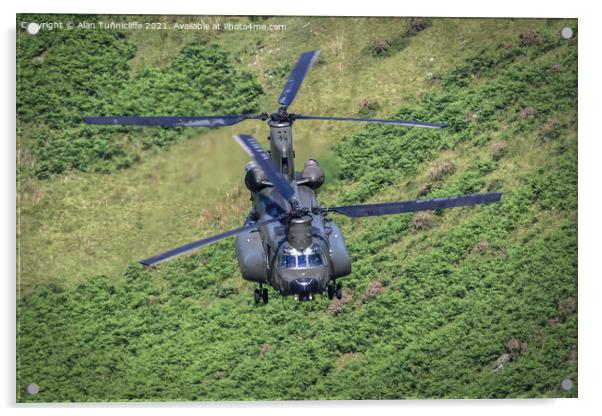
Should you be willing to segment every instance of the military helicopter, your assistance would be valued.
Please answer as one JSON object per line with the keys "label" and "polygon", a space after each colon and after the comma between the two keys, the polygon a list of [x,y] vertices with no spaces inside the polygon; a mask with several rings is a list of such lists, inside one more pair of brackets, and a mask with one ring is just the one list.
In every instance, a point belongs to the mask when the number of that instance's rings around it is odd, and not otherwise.
{"label": "military helicopter", "polygon": [[279,97],[279,109],[273,113],[235,115],[150,117],[146,116],[101,116],[83,117],[87,124],[161,126],[231,126],[249,119],[268,121],[270,150],[266,153],[252,136],[239,134],[233,137],[253,159],[246,167],[245,184],[251,193],[252,207],[243,226],[193,242],[139,261],[143,265],[150,267],[226,238],[236,236],[236,253],[242,278],[259,284],[254,293],[255,303],[268,302],[268,289],[262,285],[270,285],[283,296],[293,295],[296,300],[313,300],[316,294],[326,293],[329,299],[341,299],[343,295],[340,279],[351,273],[351,261],[341,230],[327,214],[334,213],[354,218],[385,215],[493,203],[500,200],[502,193],[485,193],[433,199],[331,207],[322,207],[317,202],[316,191],[324,182],[325,176],[317,161],[312,159],[306,160],[300,173],[295,171],[292,126],[296,120],[326,120],[380,123],[411,127],[444,128],[445,124],[398,120],[302,115],[287,112],[308,72],[317,59],[319,51],[308,51],[300,55]]}

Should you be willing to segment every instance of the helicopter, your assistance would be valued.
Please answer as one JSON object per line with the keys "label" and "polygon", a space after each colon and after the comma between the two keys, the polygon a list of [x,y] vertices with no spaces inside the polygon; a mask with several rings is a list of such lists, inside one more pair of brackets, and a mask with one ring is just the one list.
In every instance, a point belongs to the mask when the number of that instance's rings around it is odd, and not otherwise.
{"label": "helicopter", "polygon": [[501,199],[502,193],[484,193],[441,198],[330,207],[321,207],[316,198],[316,192],[325,181],[325,173],[315,159],[305,161],[302,171],[295,171],[292,126],[296,120],[325,120],[388,124],[408,127],[445,128],[445,124],[416,121],[306,115],[287,112],[297,94],[308,72],[318,58],[319,50],[301,53],[278,99],[279,109],[274,113],[198,116],[84,116],[85,123],[109,125],[174,126],[204,127],[231,126],[250,119],[268,121],[270,149],[266,153],[254,137],[242,133],[232,136],[253,159],[245,166],[245,184],[251,193],[252,206],[243,225],[238,228],[192,242],[139,261],[142,265],[151,267],[229,237],[236,236],[235,249],[242,278],[259,284],[253,294],[255,303],[268,303],[269,293],[265,285],[272,286],[282,297],[291,295],[297,300],[313,300],[316,295],[326,293],[330,300],[344,296],[340,279],[351,274],[351,260],[341,230],[328,214],[339,214],[354,218],[386,215],[494,203]]}

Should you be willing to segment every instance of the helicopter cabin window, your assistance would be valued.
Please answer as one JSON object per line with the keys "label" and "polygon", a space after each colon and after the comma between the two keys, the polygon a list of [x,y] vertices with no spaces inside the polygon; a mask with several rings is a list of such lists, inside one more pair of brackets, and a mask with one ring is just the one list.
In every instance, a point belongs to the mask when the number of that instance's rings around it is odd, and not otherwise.
{"label": "helicopter cabin window", "polygon": [[279,268],[301,268],[323,266],[323,261],[321,255],[317,253],[306,255],[291,255],[285,254],[280,257]]}
{"label": "helicopter cabin window", "polygon": [[295,256],[289,255],[282,255],[280,259],[280,268],[292,268],[296,267],[296,260]]}
{"label": "helicopter cabin window", "polygon": [[311,267],[320,266],[323,264],[322,261],[320,254],[314,253],[316,254],[312,254],[308,255],[309,266]]}

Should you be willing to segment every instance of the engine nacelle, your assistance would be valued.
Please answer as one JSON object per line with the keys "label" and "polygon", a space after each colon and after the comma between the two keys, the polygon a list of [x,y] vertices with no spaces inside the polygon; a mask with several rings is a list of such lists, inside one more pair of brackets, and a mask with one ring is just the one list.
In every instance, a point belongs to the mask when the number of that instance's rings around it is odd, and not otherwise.
{"label": "engine nacelle", "polygon": [[304,167],[301,173],[301,181],[298,183],[307,186],[315,190],[322,186],[324,182],[325,178],[324,172],[317,161],[313,159],[309,159],[304,163]]}
{"label": "engine nacelle", "polygon": [[248,189],[252,192],[257,192],[267,186],[267,177],[265,173],[255,162],[251,161],[245,167],[246,172],[245,177],[245,184]]}

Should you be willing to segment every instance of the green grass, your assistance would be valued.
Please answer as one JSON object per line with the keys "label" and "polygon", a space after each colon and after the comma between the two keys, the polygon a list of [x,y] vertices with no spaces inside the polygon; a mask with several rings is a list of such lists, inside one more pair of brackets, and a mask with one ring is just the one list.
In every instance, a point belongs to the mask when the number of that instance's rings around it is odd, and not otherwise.
{"label": "green grass", "polygon": [[[262,110],[272,110],[284,80],[282,67],[305,49],[320,49],[322,61],[314,67],[291,110],[309,114],[356,115],[363,100],[378,103],[373,117],[417,118],[450,123],[445,131],[309,122],[294,125],[298,161],[315,156],[326,166],[327,184],[318,197],[327,205],[351,202],[415,199],[421,186],[430,185],[429,197],[500,189],[505,194],[500,204],[434,213],[430,230],[414,230],[411,214],[361,220],[338,218],[353,258],[353,274],[345,279],[346,295],[342,302],[297,303],[272,297],[270,304],[256,308],[251,297],[253,285],[240,279],[231,241],[225,241],[165,265],[151,274],[129,263],[169,247],[240,224],[247,208],[247,193],[242,187],[242,168],[247,158],[229,137],[240,129],[262,139],[267,130],[259,123],[208,131],[163,149],[142,152],[140,161],[126,169],[105,174],[69,172],[42,180],[23,172],[19,196],[19,220],[18,401],[187,400],[575,397],[578,389],[566,393],[557,387],[563,378],[577,379],[577,315],[575,307],[562,307],[577,300],[577,222],[576,41],[560,41],[559,29],[576,21],[503,19],[432,19],[432,26],[408,39],[407,46],[386,56],[373,56],[365,50],[378,39],[397,39],[405,33],[404,21],[384,18],[281,18],[266,20],[290,26],[286,34],[221,33],[206,36],[226,51],[235,66],[252,71],[264,91],[257,101]],[[138,32],[128,36],[138,52],[129,63],[132,77],[146,66],[166,68],[192,35],[172,32],[144,37]],[[493,365],[512,337],[529,346],[496,374]],[[454,172],[437,180],[428,177],[430,168],[440,161],[453,161]],[[519,45],[519,34],[537,30],[543,39],[538,45]],[[371,299],[363,295],[371,281],[383,283],[384,291]],[[21,392],[30,381],[42,386],[39,396],[26,396]],[[539,110],[535,118],[522,120],[516,114],[529,105]],[[491,144],[505,142],[506,151],[494,160]],[[26,142],[35,123],[22,125],[20,139]],[[551,116],[558,118],[557,128],[546,127]],[[22,152],[25,161],[35,162],[33,154]]]}

